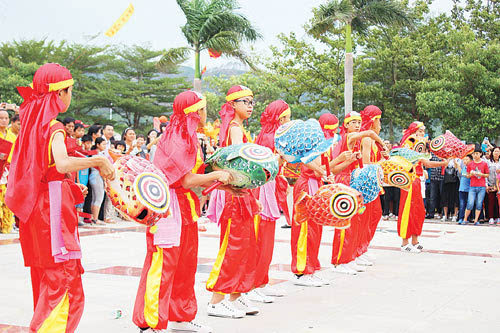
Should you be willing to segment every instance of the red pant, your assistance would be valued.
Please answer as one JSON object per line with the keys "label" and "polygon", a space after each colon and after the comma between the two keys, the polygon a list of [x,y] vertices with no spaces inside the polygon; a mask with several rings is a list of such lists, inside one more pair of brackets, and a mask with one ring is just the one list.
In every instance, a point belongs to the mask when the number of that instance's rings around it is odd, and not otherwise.
{"label": "red pant", "polygon": [[361,219],[366,222],[361,233],[361,242],[358,246],[357,253],[357,257],[367,252],[370,243],[374,236],[379,222],[382,216],[382,210],[381,206],[380,197],[377,197],[375,200],[367,204],[365,212],[361,215]]}
{"label": "red pant", "polygon": [[418,177],[413,183],[410,191],[401,190],[400,204],[399,208],[397,229],[400,237],[404,239],[408,239],[412,236],[419,236],[421,235],[425,218],[425,208],[421,192],[421,185],[420,180]]}
{"label": "red pant", "polygon": [[318,256],[322,235],[322,226],[318,224],[307,221],[299,225],[292,223],[291,234],[291,248],[292,258],[291,269],[294,274],[312,274],[316,271],[322,269],[318,257]]}
{"label": "red pant", "polygon": [[275,231],[276,221],[272,221],[264,219],[260,219],[256,228],[257,246],[257,264],[255,276],[255,287],[259,287],[269,283],[269,278],[268,274],[270,265],[272,261],[274,245],[275,241]]}
{"label": "red pant", "polygon": [[49,268],[31,267],[31,276],[33,292],[34,312],[32,320],[30,324],[30,331],[35,332],[39,331],[55,333],[72,332],[76,330],[84,309],[84,296],[81,278],[83,270],[79,260],[70,260]]}
{"label": "red pant", "polygon": [[332,264],[336,265],[340,264],[344,264],[348,263],[352,261],[356,258],[357,250],[357,246],[359,243],[360,228],[366,227],[366,223],[362,221],[362,217],[360,220],[360,215],[355,215],[351,220],[351,224],[349,228],[340,230],[336,228],[333,242],[332,253]]}
{"label": "red pant", "polygon": [[195,318],[197,311],[197,303],[194,289],[195,277],[197,266],[198,240],[198,227],[196,222],[182,226],[181,238],[179,247],[151,250],[152,237],[148,236],[148,248],[135,303],[133,315],[133,322],[140,328],[166,329],[169,321],[191,321]]}

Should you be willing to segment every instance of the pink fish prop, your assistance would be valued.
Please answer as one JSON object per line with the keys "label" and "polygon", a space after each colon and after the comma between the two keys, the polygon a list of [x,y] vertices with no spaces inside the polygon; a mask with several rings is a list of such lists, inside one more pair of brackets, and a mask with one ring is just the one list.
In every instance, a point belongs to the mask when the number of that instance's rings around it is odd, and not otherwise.
{"label": "pink fish prop", "polygon": [[451,132],[447,130],[444,134],[437,137],[433,139],[430,143],[430,148],[433,153],[438,157],[443,159],[454,158],[462,158],[474,151],[474,145],[472,144],[467,145],[463,143]]}

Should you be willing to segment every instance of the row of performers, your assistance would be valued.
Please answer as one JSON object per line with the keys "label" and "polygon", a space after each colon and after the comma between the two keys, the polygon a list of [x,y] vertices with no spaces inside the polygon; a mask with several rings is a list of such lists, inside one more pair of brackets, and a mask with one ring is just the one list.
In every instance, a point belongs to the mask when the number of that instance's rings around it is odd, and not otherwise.
{"label": "row of performers", "polygon": [[[75,332],[83,312],[84,298],[81,277],[83,271],[75,205],[83,201],[82,189],[65,177],[66,173],[97,166],[104,179],[114,179],[114,168],[105,157],[78,158],[66,156],[64,127],[54,119],[69,107],[74,82],[69,71],[58,64],[45,64],[35,72],[32,86],[17,88],[24,99],[20,112],[22,127],[14,150],[6,198],[7,205],[20,220],[20,238],[25,264],[31,268],[34,313],[30,326],[31,332]],[[175,331],[212,332],[209,327],[195,323],[197,304],[194,287],[197,264],[199,200],[191,188],[211,186],[216,180],[228,185],[232,176],[226,171],[204,172],[196,131],[206,121],[206,99],[194,91],[186,91],[175,97],[171,121],[159,143],[154,163],[165,174],[171,189],[172,218],[181,220],[182,227],[178,246],[165,246],[149,227],[146,233],[147,251],[133,312],[133,322],[142,331],[160,332],[168,328]],[[269,293],[280,297],[280,292],[270,288],[260,289],[269,283],[268,273],[274,247],[275,225],[281,210],[288,212],[286,197],[288,185],[284,177],[280,176],[255,191],[237,190],[225,184],[211,197],[215,215],[220,225],[220,248],[206,285],[207,290],[213,293],[206,310],[209,315],[232,318],[239,318],[260,312],[245,294],[249,293],[260,301],[269,301]],[[359,166],[359,157],[366,163],[374,163],[385,157],[387,152],[378,150],[375,141],[384,146],[379,136],[381,111],[377,107],[369,106],[359,114],[354,112],[346,116],[341,131],[342,139],[339,150],[331,152],[329,162],[337,181],[348,185],[351,171]],[[352,262],[369,263],[366,252],[381,216],[380,203],[377,199],[367,207],[368,219],[353,221],[351,228],[335,232],[331,263],[340,271],[353,272],[360,268]],[[297,284],[320,286],[329,283],[314,275],[320,267],[318,256],[322,226],[306,222],[299,225],[292,222],[292,269]],[[245,86],[234,86],[228,92],[221,112],[220,146],[249,142],[250,138],[242,123],[251,116],[254,104],[252,91]],[[418,180],[407,193],[403,192],[398,231],[406,247],[410,238],[413,246],[417,247],[425,214]],[[274,149],[274,133],[280,125],[291,119],[291,109],[281,99],[270,104],[261,116],[262,129],[255,143]],[[322,183],[322,174],[304,167],[293,191],[295,199],[304,191],[312,195]],[[322,115],[320,122],[327,138],[337,133],[338,121],[334,115]],[[411,135],[424,136],[424,124],[413,123],[406,131],[402,143]],[[427,166],[437,166],[436,162],[426,162]],[[32,170],[28,176],[24,170]]]}

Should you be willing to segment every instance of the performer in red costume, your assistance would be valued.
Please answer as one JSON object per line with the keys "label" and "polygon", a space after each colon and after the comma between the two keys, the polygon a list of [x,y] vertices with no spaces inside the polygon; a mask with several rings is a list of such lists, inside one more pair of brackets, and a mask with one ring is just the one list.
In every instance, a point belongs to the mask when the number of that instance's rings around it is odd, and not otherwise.
{"label": "performer in red costume", "polygon": [[[438,161],[421,160],[415,165],[417,177],[412,184],[410,190],[406,191],[401,188],[401,193],[397,227],[399,235],[402,239],[401,251],[411,253],[420,253],[423,248],[419,243],[418,236],[420,236],[425,218],[425,207],[423,201],[421,190],[421,182],[420,178],[423,174],[423,167],[430,168],[448,166],[448,160]],[[425,139],[425,125],[421,122],[415,121],[404,131],[403,136],[400,142],[400,146],[412,149],[416,138],[420,141]],[[411,237],[411,243],[408,241]]]}
{"label": "performer in red costume", "polygon": [[68,178],[67,174],[80,170],[95,167],[99,168],[102,177],[106,179],[114,179],[114,168],[104,156],[85,158],[68,157],[65,144],[66,136],[63,125],[56,120],[57,114],[66,112],[71,102],[73,84],[73,80],[69,70],[57,64],[50,63],[42,66],[35,73],[31,87],[17,87],[24,101],[20,108],[21,129],[14,149],[7,189],[6,204],[20,220],[20,241],[24,258],[25,266],[30,267],[33,293],[34,314],[30,326],[30,332],[47,332],[54,333],[75,332],[83,312],[84,298],[81,277],[83,270],[80,262],[81,252],[77,225],[78,221],[75,205],[83,201],[86,188],[75,184],[73,180]]}
{"label": "performer in red costume", "polygon": [[209,186],[215,181],[228,182],[231,177],[227,171],[216,171],[203,175],[203,162],[196,132],[199,127],[204,126],[206,119],[206,99],[194,91],[186,91],[175,97],[171,120],[159,142],[153,163],[163,171],[169,183],[171,202],[170,208],[171,216],[161,220],[154,226],[148,228],[146,233],[147,251],[133,313],[133,322],[143,331],[166,332],[167,327],[173,331],[212,333],[211,328],[193,322],[197,312],[197,304],[194,287],[197,264],[198,242],[198,229],[197,222],[200,212],[198,196],[189,189],[198,186]]}
{"label": "performer in red costume", "polygon": [[[225,203],[220,218],[220,248],[214,265],[207,281],[206,289],[213,292],[212,298],[208,305],[207,310],[207,315],[232,318],[240,318],[246,315],[256,314],[260,311],[249,299],[241,294],[251,291],[255,286],[257,259],[255,224],[259,222],[260,205],[250,191],[242,190],[239,196],[231,195],[227,192],[224,199]],[[219,113],[221,117],[221,127],[219,135],[219,143],[222,147],[248,142],[252,139],[243,127],[243,122],[251,116],[254,104],[252,91],[244,86],[233,86],[227,93],[226,102]],[[225,294],[230,294],[229,300],[225,300]]]}
{"label": "performer in red costume", "polygon": [[325,113],[320,116],[318,120],[321,126],[324,133],[326,139],[328,139],[332,138],[337,134],[339,125],[339,121],[337,117],[333,114],[329,113]]}
{"label": "performer in red costume", "polygon": [[[263,209],[260,215],[259,223],[256,227],[257,246],[258,252],[258,264],[256,272],[255,283],[256,289],[247,294],[250,300],[268,303],[273,302],[273,296],[284,296],[284,292],[269,285],[269,280],[268,271],[272,260],[274,244],[276,221],[281,216],[280,209],[287,215],[288,213],[288,207],[286,199],[288,190],[288,183],[285,177],[281,173],[281,168],[279,173],[275,180],[267,183],[263,186],[257,189],[256,192]],[[256,138],[255,143],[269,148],[274,151],[274,135],[279,126],[289,121],[291,117],[291,111],[289,106],[284,100],[278,100],[269,104],[261,116],[261,130],[259,136]]]}
{"label": "performer in red costume", "polygon": [[[363,215],[363,219],[367,219],[368,223],[367,227],[362,230],[360,236],[360,243],[357,250],[357,263],[363,265],[372,266],[374,258],[367,253],[368,247],[375,234],[379,222],[382,216],[382,208],[379,195],[375,200],[366,204],[366,209]],[[374,140],[368,137],[364,137],[361,142],[361,146],[362,160],[364,165],[369,164],[375,164],[389,156],[387,151],[381,151],[376,144]],[[379,136],[381,129],[381,120],[382,111],[377,107],[373,105],[370,105],[360,112],[362,120],[361,127],[361,131],[373,130]]]}
{"label": "performer in red costume", "polygon": [[[331,269],[335,272],[349,274],[353,275],[365,269],[357,265],[354,261],[357,256],[357,249],[359,242],[359,238],[362,233],[361,230],[367,227],[367,222],[365,218],[357,215],[351,219],[351,226],[347,229],[339,230],[335,230],[332,252],[332,264],[335,266]],[[340,145],[340,152],[350,151],[356,155],[356,160],[340,172],[336,177],[337,182],[349,185],[352,171],[359,166],[361,157],[360,149],[362,139],[368,137],[379,143],[380,145],[384,146],[383,140],[372,130],[360,131],[362,118],[359,113],[353,111],[346,115],[341,131],[342,139]]]}

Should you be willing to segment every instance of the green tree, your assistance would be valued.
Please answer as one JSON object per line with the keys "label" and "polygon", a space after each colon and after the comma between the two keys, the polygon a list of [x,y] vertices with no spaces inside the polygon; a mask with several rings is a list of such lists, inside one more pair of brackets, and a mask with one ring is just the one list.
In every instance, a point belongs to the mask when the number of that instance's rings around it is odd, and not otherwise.
{"label": "green tree", "polygon": [[342,23],[345,27],[345,64],[344,68],[345,72],[344,101],[346,114],[352,111],[353,88],[353,62],[352,31],[362,34],[366,34],[370,26],[397,25],[409,24],[409,19],[401,5],[393,0],[330,0],[325,4],[320,6],[314,10],[314,16],[311,27],[309,31],[312,35],[317,36],[325,33],[331,30],[335,29],[337,23]]}
{"label": "green tree", "polygon": [[195,76],[194,87],[196,91],[201,91],[201,75],[200,52],[206,49],[211,49],[221,53],[226,56],[238,58],[245,63],[250,64],[249,60],[241,48],[241,42],[246,41],[253,42],[262,36],[260,35],[244,15],[237,13],[239,6],[237,0],[177,0],[177,3],[186,17],[186,23],[181,29],[190,47],[184,47],[172,49],[165,53],[158,63],[163,67],[187,58],[190,53],[194,51],[195,61]]}

